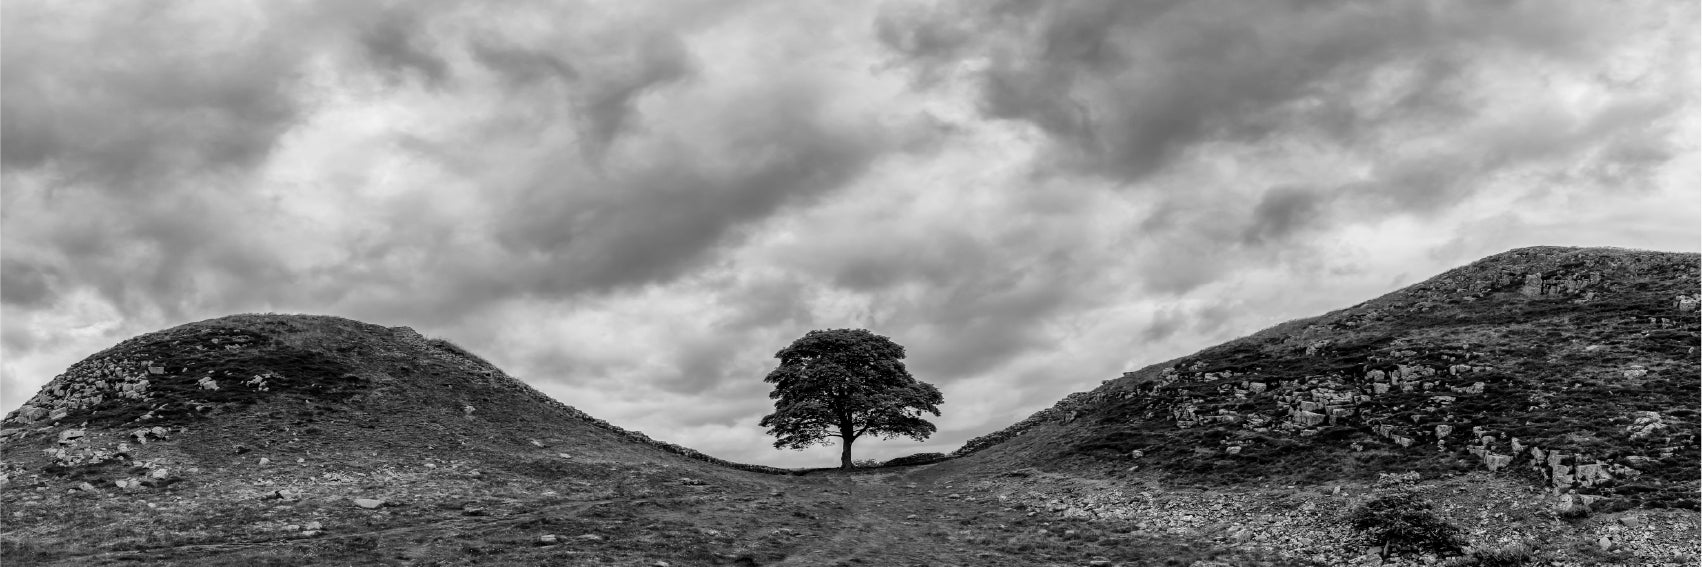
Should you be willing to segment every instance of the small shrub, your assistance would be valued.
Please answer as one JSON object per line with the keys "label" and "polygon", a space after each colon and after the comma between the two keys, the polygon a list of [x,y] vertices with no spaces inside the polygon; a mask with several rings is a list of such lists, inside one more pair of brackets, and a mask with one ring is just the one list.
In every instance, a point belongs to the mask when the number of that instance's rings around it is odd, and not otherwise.
{"label": "small shrub", "polygon": [[873,468],[881,466],[879,462],[873,459],[859,459],[851,461],[854,468]]}
{"label": "small shrub", "polygon": [[1520,544],[1514,544],[1506,547],[1490,549],[1474,549],[1465,557],[1458,561],[1451,564],[1455,567],[1519,567],[1542,564],[1544,560],[1535,556],[1527,546]]}
{"label": "small shrub", "polygon": [[1398,493],[1369,501],[1352,512],[1349,517],[1350,527],[1360,532],[1375,545],[1383,546],[1385,556],[1403,552],[1448,555],[1458,554],[1463,544],[1459,529],[1435,516],[1430,510],[1430,505],[1409,493]]}

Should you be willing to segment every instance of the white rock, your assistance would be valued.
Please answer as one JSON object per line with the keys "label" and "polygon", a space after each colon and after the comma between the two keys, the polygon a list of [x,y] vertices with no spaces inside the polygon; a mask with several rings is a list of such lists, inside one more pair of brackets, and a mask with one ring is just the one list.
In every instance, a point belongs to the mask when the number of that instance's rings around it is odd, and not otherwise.
{"label": "white rock", "polygon": [[318,521],[311,521],[302,526],[304,530],[315,531],[323,529],[322,523]]}
{"label": "white rock", "polygon": [[559,543],[559,538],[555,535],[548,534],[540,536],[537,540],[538,545],[555,545]]}
{"label": "white rock", "polygon": [[362,508],[369,509],[375,509],[384,505],[384,501],[382,500],[366,498],[356,498],[352,500],[354,504]]}

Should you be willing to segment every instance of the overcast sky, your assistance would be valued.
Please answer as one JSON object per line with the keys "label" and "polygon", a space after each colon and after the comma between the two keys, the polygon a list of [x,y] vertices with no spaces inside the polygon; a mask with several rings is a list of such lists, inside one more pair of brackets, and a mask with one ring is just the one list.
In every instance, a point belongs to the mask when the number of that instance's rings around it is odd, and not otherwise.
{"label": "overcast sky", "polygon": [[764,382],[775,352],[813,328],[867,328],[907,346],[911,373],[945,392],[932,440],[858,443],[857,458],[950,450],[1110,377],[1283,322],[1354,304],[1494,253],[1529,245],[1613,246],[1695,252],[1702,238],[1698,172],[1698,4],[1688,1],[1561,2],[1111,1],[1033,2],[285,2],[4,1],[3,57],[0,411],[13,410],[67,365],[134,334],[244,311],[327,314],[416,330],[459,343],[560,400],[619,425],[732,460],[785,466],[836,465],[837,450],[775,451],[756,422],[773,408]]}

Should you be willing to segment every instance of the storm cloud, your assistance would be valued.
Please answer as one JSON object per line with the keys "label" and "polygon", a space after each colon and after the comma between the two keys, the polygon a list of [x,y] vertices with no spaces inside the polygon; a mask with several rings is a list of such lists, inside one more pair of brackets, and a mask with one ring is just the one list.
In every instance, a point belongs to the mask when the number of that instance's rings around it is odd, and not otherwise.
{"label": "storm cloud", "polygon": [[774,452],[754,423],[771,408],[762,380],[776,351],[813,328],[866,327],[906,345],[913,373],[945,390],[939,434],[926,443],[870,442],[859,457],[951,449],[1101,380],[1291,319],[1349,305],[1494,252],[1537,243],[1695,250],[1702,236],[1697,187],[1697,7],[1682,3],[1179,1],[793,3],[771,2],[430,2],[4,4],[0,75],[0,397],[9,411],[70,363],[127,337],[174,324],[242,312],[315,312],[419,329],[464,345],[561,400],[617,424],[731,459],[789,466],[831,461],[831,452]]}

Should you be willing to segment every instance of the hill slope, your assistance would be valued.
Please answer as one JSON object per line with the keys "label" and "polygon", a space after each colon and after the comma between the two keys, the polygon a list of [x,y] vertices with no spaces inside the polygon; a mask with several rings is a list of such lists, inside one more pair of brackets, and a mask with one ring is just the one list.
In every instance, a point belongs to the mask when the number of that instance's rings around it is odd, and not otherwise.
{"label": "hill slope", "polygon": [[[1481,547],[1513,546],[1556,561],[1623,563],[1664,561],[1695,565],[1697,536],[1699,367],[1699,264],[1697,254],[1543,247],[1499,254],[1350,308],[1288,323],[1106,381],[1098,389],[1073,395],[1017,424],[967,443],[948,466],[969,475],[1025,470],[1017,478],[1047,476],[1045,482],[986,480],[980,489],[1013,494],[1071,515],[1274,546],[1307,557],[1331,557],[1349,537],[1344,511],[1393,494],[1414,494]],[[1309,485],[1323,490],[1299,501]]]}
{"label": "hill slope", "polygon": [[[1098,461],[1151,468],[1194,482],[1305,482],[1374,477],[1379,473],[1416,471],[1429,475],[1483,470],[1520,478],[1553,490],[1608,497],[1612,506],[1697,508],[1698,422],[1698,258],[1696,254],[1543,247],[1505,252],[1367,302],[1317,317],[1293,321],[1182,358],[1146,367],[1069,398],[1017,425],[966,444],[960,455],[983,451],[1016,464],[1042,464],[1073,456],[1070,467]],[[1026,435],[1044,441],[1000,443]]]}

